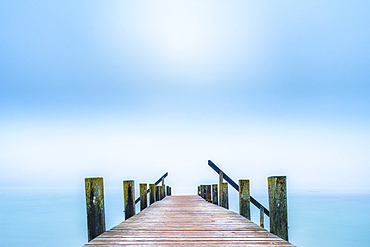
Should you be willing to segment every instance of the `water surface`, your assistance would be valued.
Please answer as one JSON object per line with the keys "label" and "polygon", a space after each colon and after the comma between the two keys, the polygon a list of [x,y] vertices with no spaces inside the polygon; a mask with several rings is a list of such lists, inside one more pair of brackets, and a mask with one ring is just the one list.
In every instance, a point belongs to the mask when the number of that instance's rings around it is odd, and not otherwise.
{"label": "water surface", "polygon": [[[20,247],[25,246],[29,247],[50,246],[60,247],[75,246],[81,246],[87,242],[85,198],[84,189],[0,189],[0,247]],[[316,193],[301,193],[288,193],[289,241],[301,247],[321,247],[334,246],[338,247],[351,246],[368,246],[370,240],[370,194],[338,194]],[[123,215],[122,189],[105,189],[105,205],[107,230],[124,220]],[[235,192],[230,191],[230,209],[238,212],[238,198]],[[268,201],[267,194],[258,193],[253,195],[256,199],[266,206]],[[252,221],[259,223],[259,210],[252,205]],[[269,229],[268,217],[265,217],[265,226]]]}

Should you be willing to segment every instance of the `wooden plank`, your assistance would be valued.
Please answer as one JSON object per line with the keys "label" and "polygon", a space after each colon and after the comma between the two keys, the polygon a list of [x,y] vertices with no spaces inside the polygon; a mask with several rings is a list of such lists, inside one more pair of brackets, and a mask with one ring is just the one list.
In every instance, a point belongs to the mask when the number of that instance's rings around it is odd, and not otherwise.
{"label": "wooden plank", "polygon": [[90,247],[137,246],[229,246],[293,246],[292,244],[272,234],[246,218],[224,208],[207,202],[199,196],[171,196],[153,204],[139,213],[102,234],[85,245]]}

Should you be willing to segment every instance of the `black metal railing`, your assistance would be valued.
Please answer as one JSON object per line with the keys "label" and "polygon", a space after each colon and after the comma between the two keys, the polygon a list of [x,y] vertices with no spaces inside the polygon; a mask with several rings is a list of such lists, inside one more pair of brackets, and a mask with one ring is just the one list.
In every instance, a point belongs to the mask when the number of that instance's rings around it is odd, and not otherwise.
{"label": "black metal railing", "polygon": [[[161,182],[165,180],[164,179],[168,176],[168,172],[167,172],[155,182],[155,185],[157,185]],[[135,204],[137,204],[140,200],[140,196],[135,200]],[[148,189],[147,191],[149,194],[150,189]]]}
{"label": "black metal railing", "polygon": [[[229,176],[216,165],[210,160],[208,160],[208,165],[218,174],[222,173],[223,179],[225,179],[233,188],[239,192],[239,185],[234,182]],[[264,207],[264,206],[251,196],[250,197],[250,202],[254,205],[260,210],[262,208],[263,208],[263,212],[268,216],[269,216],[269,210]]]}

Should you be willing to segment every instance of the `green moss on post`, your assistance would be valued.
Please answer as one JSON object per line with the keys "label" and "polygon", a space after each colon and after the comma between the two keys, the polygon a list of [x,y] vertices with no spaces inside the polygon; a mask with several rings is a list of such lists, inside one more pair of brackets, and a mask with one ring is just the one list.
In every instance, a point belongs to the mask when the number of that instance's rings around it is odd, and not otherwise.
{"label": "green moss on post", "polygon": [[239,180],[239,207],[240,215],[241,215],[250,220],[251,219],[250,212],[250,187],[249,180]]}
{"label": "green moss on post", "polygon": [[90,241],[105,231],[105,223],[104,200],[103,178],[85,178],[86,205],[87,216],[88,236],[88,241]]}
{"label": "green moss on post", "polygon": [[128,181],[123,181],[124,193],[124,204],[125,216],[125,220],[126,220],[135,215],[135,192],[134,181],[132,180]]}
{"label": "green moss on post", "polygon": [[149,191],[150,205],[154,203],[155,201],[155,185],[153,184],[149,184]]}
{"label": "green moss on post", "polygon": [[220,206],[225,208],[228,209],[229,209],[228,196],[228,183],[221,183],[220,186]]}
{"label": "green moss on post", "polygon": [[141,211],[145,209],[147,206],[147,185],[146,183],[144,184],[140,184],[140,209]]}
{"label": "green moss on post", "polygon": [[216,184],[212,184],[212,203],[216,205],[218,205],[218,185]]}
{"label": "green moss on post", "polygon": [[288,241],[288,232],[287,209],[287,198],[286,177],[284,176],[278,176],[274,177],[269,177],[268,180],[269,202],[270,229],[270,232],[278,236],[283,239]]}

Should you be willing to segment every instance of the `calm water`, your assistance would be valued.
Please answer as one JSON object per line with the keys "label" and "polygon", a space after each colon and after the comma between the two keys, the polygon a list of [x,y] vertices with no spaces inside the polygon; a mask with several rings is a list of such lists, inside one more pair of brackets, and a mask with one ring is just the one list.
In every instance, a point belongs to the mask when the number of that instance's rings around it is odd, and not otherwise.
{"label": "calm water", "polygon": [[[81,246],[87,242],[84,190],[73,189],[0,189],[0,247],[16,247],[25,246],[29,247],[50,246],[66,247],[71,246]],[[370,240],[370,195],[366,194],[350,195],[339,195],[303,193],[290,193],[288,198],[289,216],[289,232],[290,242],[302,247],[315,246],[313,247],[342,246],[369,246]],[[107,230],[123,220],[121,189],[105,189],[105,196],[106,218]],[[237,193],[230,193],[230,208],[238,212]],[[259,211],[252,205],[252,221],[259,222]],[[267,206],[267,195],[259,194],[253,196],[263,204]],[[268,228],[268,218],[265,219]]]}

